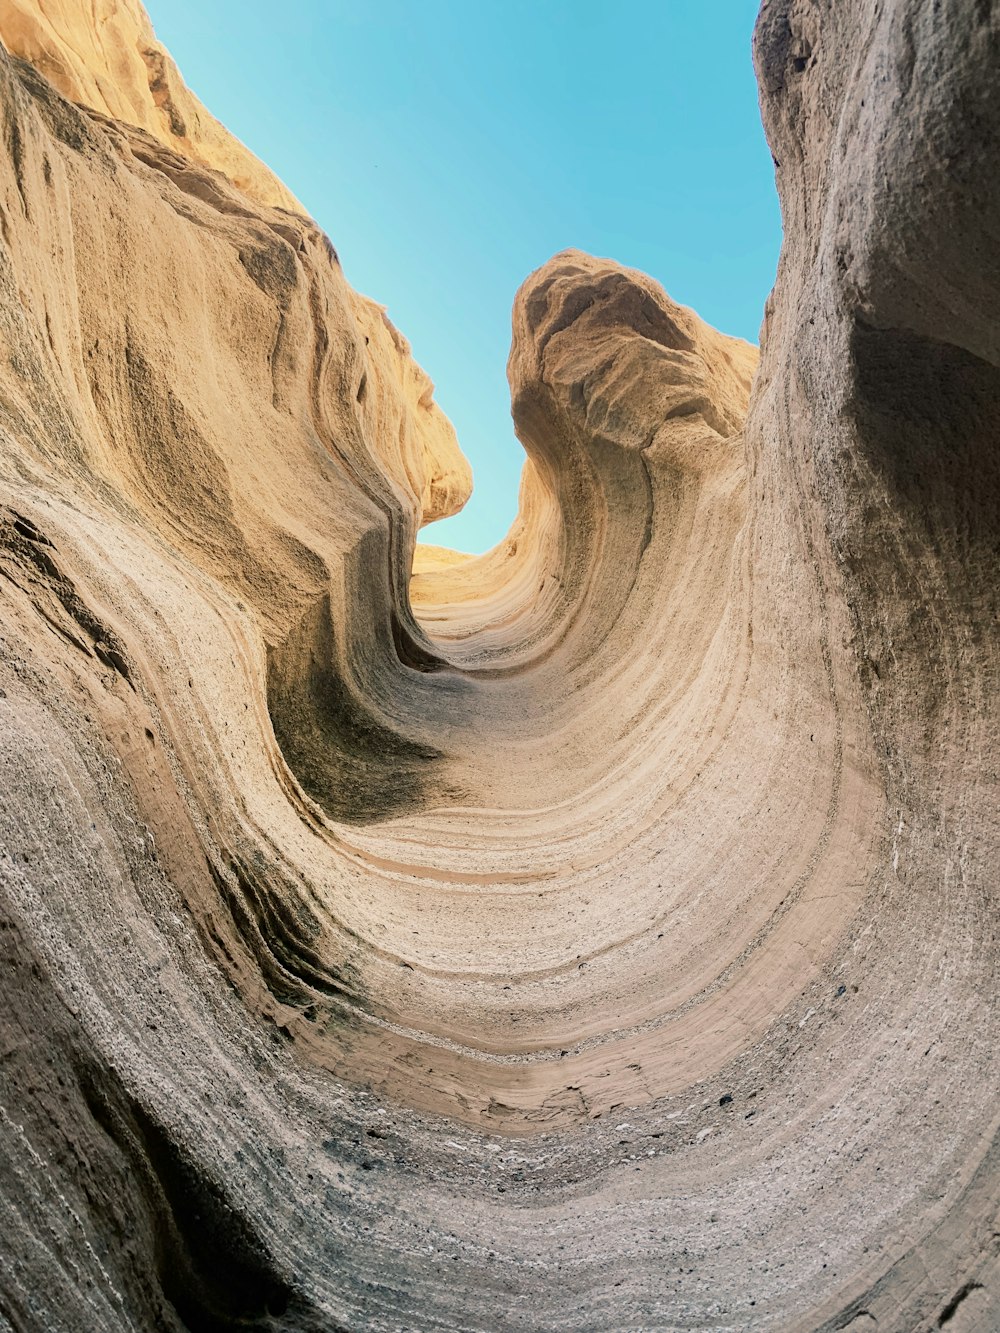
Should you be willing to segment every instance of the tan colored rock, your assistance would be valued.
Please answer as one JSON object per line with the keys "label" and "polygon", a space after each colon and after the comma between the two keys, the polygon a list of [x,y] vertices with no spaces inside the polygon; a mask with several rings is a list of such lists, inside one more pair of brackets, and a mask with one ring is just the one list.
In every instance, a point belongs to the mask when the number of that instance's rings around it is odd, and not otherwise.
{"label": "tan colored rock", "polygon": [[40,72],[0,52],[0,1307],[0,1325],[31,1329],[619,1328],[989,1330],[998,1324],[996,753],[997,354],[989,240],[997,219],[996,25],[982,5],[770,2],[758,22],[757,59],[788,232],[762,352],[714,331],[643,275],[572,250],[553,257],[516,294],[509,373],[515,422],[527,454],[518,521],[496,550],[477,558],[415,546],[419,525],[460,505],[471,480],[450,427],[384,310],[350,290],[325,235],[156,122],[132,54],[142,12],[114,7],[121,38],[85,32],[86,7],[19,4],[0,12],[5,43],[35,41]]}
{"label": "tan colored rock", "polygon": [[[12,54],[31,63],[64,97],[118,121],[141,128],[176,155],[223,174],[242,194],[256,203],[302,216],[305,210],[280,180],[204,108],[185,84],[172,58],[155,36],[147,14],[137,0],[7,0],[0,10],[0,40]],[[433,400],[433,384],[411,357],[409,344],[390,322],[383,307],[345,287],[346,298],[377,371],[392,377],[391,396],[402,390],[409,403],[408,420],[421,441],[414,449],[405,438],[380,437],[393,450],[407,454],[385,462],[406,473],[406,484],[414,486],[421,499],[423,524],[450,515],[463,505],[471,489],[471,470],[456,444],[451,426]],[[227,192],[206,177],[199,181],[177,161],[166,167],[187,189],[221,198]],[[365,371],[356,391],[378,393],[378,385]],[[299,230],[289,221],[288,236],[296,236]],[[166,164],[170,160],[154,152],[153,160]],[[230,211],[240,209],[234,200],[223,205]],[[272,224],[280,233],[281,223],[276,218]]]}
{"label": "tan colored rock", "polygon": [[206,110],[185,84],[172,58],[155,36],[147,14],[138,0],[5,0],[0,15],[0,39],[11,53],[33,64],[68,100],[88,106],[114,119],[140,127],[169,148],[198,163],[222,172],[244,193],[256,202],[300,213],[304,209],[275,175]]}

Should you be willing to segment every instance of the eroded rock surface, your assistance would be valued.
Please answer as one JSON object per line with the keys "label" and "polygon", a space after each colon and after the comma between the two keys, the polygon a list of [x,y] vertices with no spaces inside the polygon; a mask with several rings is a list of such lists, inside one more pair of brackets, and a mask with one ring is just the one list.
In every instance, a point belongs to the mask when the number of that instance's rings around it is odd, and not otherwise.
{"label": "eroded rock surface", "polygon": [[1000,16],[975,0],[764,4],[755,54],[786,223],[786,245],[758,351],[709,328],[645,276],[573,250],[529,277],[515,300],[509,373],[515,422],[527,453],[518,521],[502,545],[481,559],[417,547],[418,527],[463,503],[471,475],[424,375],[380,308],[348,288],[330,243],[277,182],[196,105],[135,4],[14,1],[0,15],[0,507],[0,1329],[103,1329],[995,1329],[1000,1323],[997,1139],[997,414],[995,92]]}

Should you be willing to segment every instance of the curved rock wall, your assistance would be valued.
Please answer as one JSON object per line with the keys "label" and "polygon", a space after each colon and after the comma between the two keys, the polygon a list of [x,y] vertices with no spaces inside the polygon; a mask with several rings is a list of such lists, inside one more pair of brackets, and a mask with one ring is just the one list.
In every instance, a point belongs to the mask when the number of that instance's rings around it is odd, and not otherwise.
{"label": "curved rock wall", "polygon": [[[996,803],[997,367],[991,299],[997,118],[989,96],[1000,25],[984,4],[764,4],[755,52],[787,229],[780,271],[757,349],[710,329],[643,275],[571,250],[550,259],[516,295],[509,373],[516,426],[527,453],[518,520],[503,543],[481,559],[417,547],[418,526],[462,504],[471,476],[423,375],[378,306],[352,293],[316,224],[209,153],[102,94],[119,41],[75,40],[70,85],[51,62],[90,11],[18,3],[0,19],[0,37],[39,68],[0,52],[3,146],[0,162],[0,947],[0,1326],[18,1329],[986,1329],[998,1325]],[[123,3],[109,21],[147,26],[142,13]]]}
{"label": "curved rock wall", "polygon": [[278,178],[210,114],[186,86],[169,53],[156,38],[146,12],[136,0],[5,0],[0,32],[8,52],[31,63],[68,100],[145,130],[169,149],[224,174],[256,203],[301,213],[303,208]]}

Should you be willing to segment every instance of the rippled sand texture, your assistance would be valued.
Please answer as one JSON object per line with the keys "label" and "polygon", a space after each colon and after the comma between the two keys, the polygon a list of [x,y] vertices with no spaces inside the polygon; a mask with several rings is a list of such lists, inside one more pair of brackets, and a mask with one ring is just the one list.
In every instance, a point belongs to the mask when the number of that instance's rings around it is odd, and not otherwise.
{"label": "rippled sand texture", "polygon": [[754,52],[787,232],[758,350],[712,330],[644,275],[572,250],[553,257],[516,294],[509,373],[515,422],[527,453],[519,516],[506,541],[481,559],[413,545],[420,525],[461,507],[472,477],[427,379],[380,307],[348,288],[332,245],[278,181],[199,107],[132,0],[8,0],[0,20],[0,575],[0,1330],[921,1330],[1000,1329],[997,920],[1000,323],[999,12],[978,0],[770,0],[758,20]]}

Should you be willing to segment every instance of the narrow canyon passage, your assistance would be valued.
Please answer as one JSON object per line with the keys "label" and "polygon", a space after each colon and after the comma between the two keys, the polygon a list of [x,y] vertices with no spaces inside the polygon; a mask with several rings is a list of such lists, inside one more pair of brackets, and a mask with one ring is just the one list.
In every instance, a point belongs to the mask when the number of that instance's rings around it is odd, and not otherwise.
{"label": "narrow canyon passage", "polygon": [[516,525],[493,552],[474,558],[416,545],[419,528],[463,504],[471,474],[426,376],[381,308],[348,287],[332,244],[277,180],[199,106],[133,0],[49,6],[18,0],[0,12],[0,943],[0,1330],[627,1329],[989,1331],[1000,1324],[997,1079],[997,613],[1000,371],[993,248],[1000,22],[988,5],[765,3],[754,50],[785,220],[783,259],[757,348],[714,331],[642,273],[569,249],[543,263],[515,295],[509,375],[514,423],[527,455]]}
{"label": "narrow canyon passage", "polygon": [[[452,554],[428,552],[410,587],[425,640],[357,683],[374,721],[359,769],[371,763],[390,792],[398,780],[397,748],[409,747],[406,793],[414,808],[381,811],[369,801],[347,838],[386,892],[353,905],[334,927],[349,926],[372,951],[358,962],[367,1004],[406,1042],[415,1039],[399,1094],[513,1132],[598,1117],[614,1106],[633,1106],[718,1070],[818,975],[825,944],[835,939],[859,904],[884,818],[872,765],[836,693],[827,639],[801,633],[778,671],[752,651],[754,621],[761,635],[747,546],[752,517],[741,431],[756,353],[677,308],[647,278],[573,252],[555,258],[519,294],[511,364],[515,417],[530,459],[522,491],[523,514],[507,540],[487,557],[456,562]],[[325,678],[315,694],[314,753],[306,757],[296,736],[308,704],[298,697],[286,730],[285,703],[271,688],[272,717],[293,771],[298,758],[312,778],[331,750]],[[341,759],[324,782],[306,788],[334,816],[343,813]],[[377,676],[384,693],[360,689]]]}

